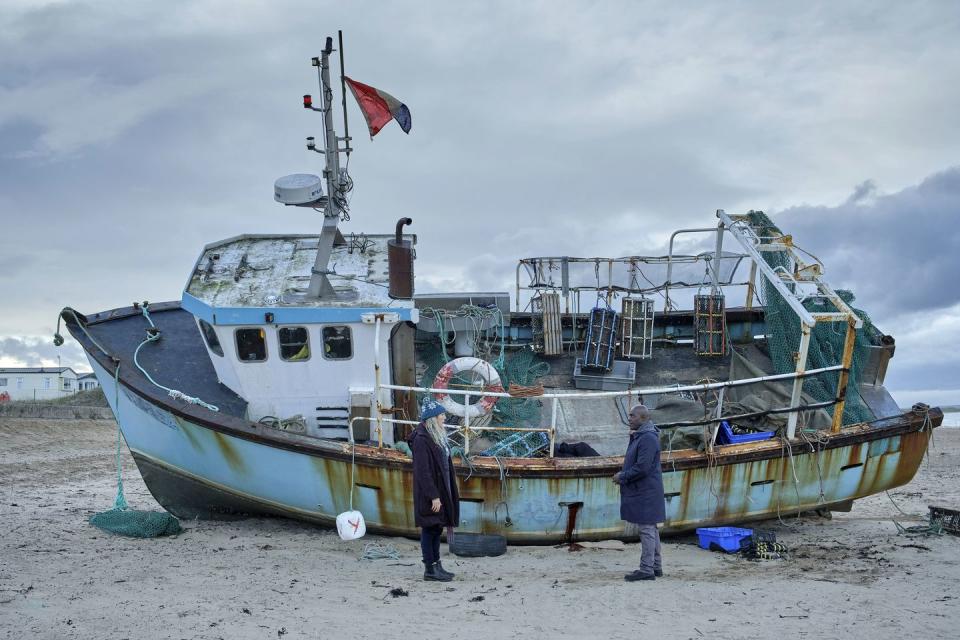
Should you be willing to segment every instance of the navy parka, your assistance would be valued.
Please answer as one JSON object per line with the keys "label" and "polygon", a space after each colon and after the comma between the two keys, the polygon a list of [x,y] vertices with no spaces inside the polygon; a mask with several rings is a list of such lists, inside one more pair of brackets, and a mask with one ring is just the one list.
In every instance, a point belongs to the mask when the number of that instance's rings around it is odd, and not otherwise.
{"label": "navy parka", "polygon": [[636,430],[631,432],[620,480],[621,498],[621,519],[636,524],[657,524],[665,521],[665,499],[661,471],[659,431],[651,421],[647,421]]}

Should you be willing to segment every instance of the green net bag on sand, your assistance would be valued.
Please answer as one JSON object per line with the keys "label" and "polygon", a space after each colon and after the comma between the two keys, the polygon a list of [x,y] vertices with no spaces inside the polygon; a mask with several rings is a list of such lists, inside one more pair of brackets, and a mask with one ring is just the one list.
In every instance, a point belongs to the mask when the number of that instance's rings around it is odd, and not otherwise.
{"label": "green net bag on sand", "polygon": [[121,450],[121,433],[118,423],[117,434],[117,492],[113,509],[95,514],[89,518],[89,523],[109,533],[139,538],[150,538],[177,534],[183,531],[177,518],[168,512],[146,511],[133,510],[129,509],[124,495],[122,475]]}
{"label": "green net bag on sand", "polygon": [[143,538],[149,538],[179,534],[183,530],[177,518],[166,512],[156,512],[121,509],[113,509],[108,511],[95,514],[88,520],[91,524],[107,532],[130,537]]}
{"label": "green net bag on sand", "polygon": [[[130,510],[124,496],[122,473],[122,434],[119,424],[119,415],[117,415],[117,440],[116,447],[117,493],[112,509],[95,514],[89,518],[89,523],[106,532],[136,538],[151,538],[179,534],[182,530],[178,519],[168,512]],[[119,389],[119,367],[118,365],[115,383]],[[119,392],[118,390],[115,407],[119,407]]]}

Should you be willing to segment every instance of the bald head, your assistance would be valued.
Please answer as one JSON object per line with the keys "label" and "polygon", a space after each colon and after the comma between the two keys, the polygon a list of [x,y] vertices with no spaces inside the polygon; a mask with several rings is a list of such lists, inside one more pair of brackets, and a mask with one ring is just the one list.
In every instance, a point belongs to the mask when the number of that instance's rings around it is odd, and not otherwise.
{"label": "bald head", "polygon": [[651,414],[649,409],[643,404],[638,404],[630,410],[628,422],[631,430],[635,430],[651,419]]}

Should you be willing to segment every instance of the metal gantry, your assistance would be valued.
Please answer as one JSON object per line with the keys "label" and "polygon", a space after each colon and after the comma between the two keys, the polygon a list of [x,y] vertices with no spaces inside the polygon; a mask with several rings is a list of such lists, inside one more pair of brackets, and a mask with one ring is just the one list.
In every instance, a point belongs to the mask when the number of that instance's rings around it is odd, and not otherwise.
{"label": "metal gantry", "polygon": [[[796,373],[791,394],[791,407],[799,406],[802,394],[803,380],[813,327],[819,322],[845,322],[847,326],[837,390],[837,403],[834,410],[831,430],[836,433],[841,427],[857,329],[863,326],[863,321],[856,314],[821,277],[821,269],[819,264],[808,265],[795,253],[791,235],[772,238],[760,238],[751,226],[747,216],[731,216],[722,210],[718,210],[718,237],[724,229],[735,238],[752,261],[751,280],[748,286],[748,305],[752,303],[757,270],[773,286],[799,318],[801,327],[801,337],[796,356]],[[770,251],[785,252],[797,267],[793,273],[771,267],[761,253]],[[803,301],[814,296],[825,298],[833,304],[837,312],[812,312],[804,307]],[[789,414],[787,428],[787,438],[795,437],[798,414],[794,412]]]}

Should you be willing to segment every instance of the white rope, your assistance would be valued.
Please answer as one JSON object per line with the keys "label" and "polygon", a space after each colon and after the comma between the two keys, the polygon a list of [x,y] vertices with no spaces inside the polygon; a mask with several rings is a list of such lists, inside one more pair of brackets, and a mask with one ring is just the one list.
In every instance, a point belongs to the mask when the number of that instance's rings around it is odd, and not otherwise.
{"label": "white rope", "polygon": [[[158,329],[154,332],[148,332],[147,338],[139,344],[134,353],[133,359],[135,365],[151,383],[161,389],[167,391],[169,396],[175,399],[183,400],[191,404],[202,406],[214,412],[220,412],[217,406],[207,403],[199,398],[186,394],[181,391],[167,387],[155,381],[152,377],[140,364],[138,358],[140,350],[143,346],[149,343],[158,341],[161,335]],[[142,312],[152,328],[157,329],[149,315],[148,310],[148,303],[144,302],[142,306]]]}
{"label": "white rope", "polygon": [[400,560],[400,553],[393,543],[382,544],[375,542],[368,542],[364,547],[360,559],[365,560],[391,559],[396,560]]}

